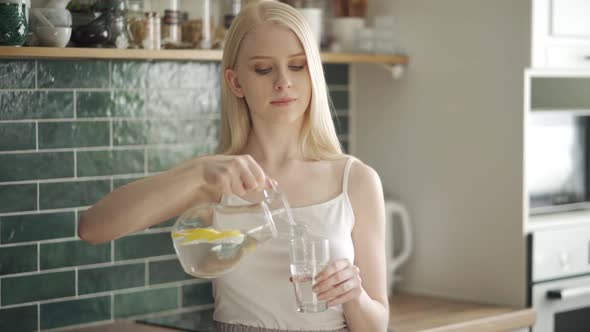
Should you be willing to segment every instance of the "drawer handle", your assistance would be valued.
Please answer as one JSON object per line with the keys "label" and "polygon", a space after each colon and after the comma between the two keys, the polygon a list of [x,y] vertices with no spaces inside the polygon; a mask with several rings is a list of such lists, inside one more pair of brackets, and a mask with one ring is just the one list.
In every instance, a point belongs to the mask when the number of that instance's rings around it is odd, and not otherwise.
{"label": "drawer handle", "polygon": [[564,299],[568,299],[583,296],[590,296],[590,286],[583,286],[583,287],[564,289],[548,290],[546,295],[548,299],[553,299],[557,300]]}
{"label": "drawer handle", "polygon": [[590,61],[590,55],[588,55],[584,57],[584,60],[589,61]]}

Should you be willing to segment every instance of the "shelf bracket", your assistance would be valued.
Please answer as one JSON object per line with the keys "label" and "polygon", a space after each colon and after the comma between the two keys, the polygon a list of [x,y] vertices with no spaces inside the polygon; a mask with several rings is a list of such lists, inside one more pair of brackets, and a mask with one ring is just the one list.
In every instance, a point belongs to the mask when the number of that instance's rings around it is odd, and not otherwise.
{"label": "shelf bracket", "polygon": [[401,79],[405,71],[405,65],[401,64],[380,64],[380,67],[384,69],[389,72],[390,72],[391,76],[394,80]]}

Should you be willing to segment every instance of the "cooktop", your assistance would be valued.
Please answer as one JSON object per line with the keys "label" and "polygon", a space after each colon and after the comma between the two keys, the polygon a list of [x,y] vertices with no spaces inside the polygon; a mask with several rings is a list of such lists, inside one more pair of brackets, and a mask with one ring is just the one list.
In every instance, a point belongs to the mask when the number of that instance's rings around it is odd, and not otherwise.
{"label": "cooktop", "polygon": [[145,318],[135,321],[138,323],[163,327],[172,329],[176,329],[180,331],[203,332],[214,332],[213,315],[213,310],[211,310],[186,312],[150,318]]}

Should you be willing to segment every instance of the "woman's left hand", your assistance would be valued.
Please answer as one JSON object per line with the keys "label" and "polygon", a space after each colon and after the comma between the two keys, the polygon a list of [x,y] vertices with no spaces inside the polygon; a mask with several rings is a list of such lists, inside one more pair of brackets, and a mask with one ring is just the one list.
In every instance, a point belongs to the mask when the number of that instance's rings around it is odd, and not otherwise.
{"label": "woman's left hand", "polygon": [[315,285],[312,290],[317,293],[318,300],[328,301],[328,306],[342,304],[351,300],[358,298],[362,291],[360,272],[359,268],[353,264],[347,259],[339,259],[330,262],[323,271],[316,275]]}

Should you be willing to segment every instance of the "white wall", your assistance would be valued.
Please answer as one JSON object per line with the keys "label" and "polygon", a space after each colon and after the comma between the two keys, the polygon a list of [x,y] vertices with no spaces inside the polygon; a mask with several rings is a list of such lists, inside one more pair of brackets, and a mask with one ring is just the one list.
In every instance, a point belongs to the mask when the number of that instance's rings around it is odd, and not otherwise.
{"label": "white wall", "polygon": [[353,70],[357,79],[356,112],[356,154],[380,173],[386,193],[393,195],[406,204],[412,214],[415,231],[415,252],[411,260],[402,270],[404,279],[398,286],[407,291],[460,299],[509,305],[525,305],[525,252],[522,228],[522,158],[523,69],[530,63],[530,0],[376,0],[370,2],[369,14],[390,14],[396,16],[399,35],[410,56],[410,65],[404,77],[396,82],[382,68],[372,65],[357,65]]}

